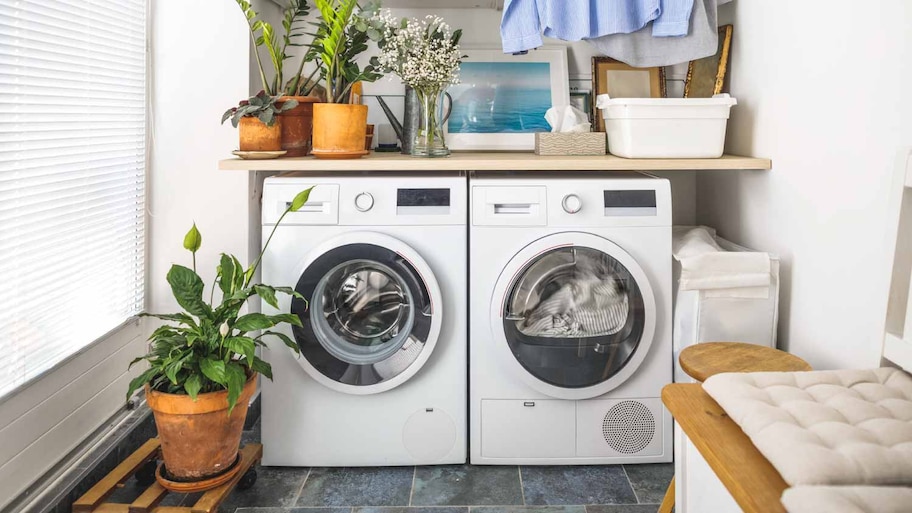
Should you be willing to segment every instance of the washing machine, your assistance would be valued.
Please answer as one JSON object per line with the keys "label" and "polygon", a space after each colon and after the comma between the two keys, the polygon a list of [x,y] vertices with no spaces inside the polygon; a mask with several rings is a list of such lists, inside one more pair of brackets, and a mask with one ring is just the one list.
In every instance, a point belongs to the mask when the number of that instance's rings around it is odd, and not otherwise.
{"label": "washing machine", "polygon": [[471,177],[470,274],[470,459],[473,464],[593,464],[667,462],[672,460],[672,420],[660,401],[661,387],[672,382],[671,283],[672,206],[669,181],[640,173],[609,173],[603,174],[563,172],[558,174],[477,173]]}
{"label": "washing machine", "polygon": [[[280,331],[298,345],[300,356],[272,336],[264,358],[272,364],[274,380],[262,379],[262,416],[263,464],[278,466],[382,466],[462,463],[466,461],[467,330],[467,186],[464,174],[412,174],[282,175],[265,179],[263,190],[263,241],[275,230],[262,262],[262,282],[276,286],[292,286],[304,299],[280,295],[279,311],[297,313],[304,327],[281,326]],[[307,202],[299,211],[288,213],[276,229],[275,225],[298,191],[314,186]],[[265,303],[263,312],[274,313]]]}

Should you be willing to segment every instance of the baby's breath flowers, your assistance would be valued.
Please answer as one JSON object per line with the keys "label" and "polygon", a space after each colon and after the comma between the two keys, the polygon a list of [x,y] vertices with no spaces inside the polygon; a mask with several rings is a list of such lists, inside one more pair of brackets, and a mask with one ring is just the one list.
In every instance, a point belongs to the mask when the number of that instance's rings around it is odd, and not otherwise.
{"label": "baby's breath flowers", "polygon": [[377,44],[381,53],[371,61],[381,71],[398,75],[403,82],[414,90],[421,108],[420,125],[412,149],[412,155],[430,157],[446,156],[450,153],[445,143],[441,117],[440,100],[445,90],[451,85],[457,84],[462,55],[459,46],[462,30],[452,30],[440,16],[428,15],[422,19],[414,18],[397,19],[386,9],[370,6],[360,13],[355,28],[366,33]]}

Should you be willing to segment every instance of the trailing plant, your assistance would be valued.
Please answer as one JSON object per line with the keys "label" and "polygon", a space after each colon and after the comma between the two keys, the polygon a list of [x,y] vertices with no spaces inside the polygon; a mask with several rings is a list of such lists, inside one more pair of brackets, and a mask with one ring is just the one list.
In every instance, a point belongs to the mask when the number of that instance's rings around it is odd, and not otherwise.
{"label": "trailing plant", "polygon": [[[235,0],[247,20],[251,40],[254,46],[254,54],[264,90],[271,96],[282,94],[307,96],[312,92],[316,82],[312,80],[319,70],[318,66],[307,80],[302,77],[305,64],[314,60],[317,56],[308,45],[300,43],[300,37],[307,35],[300,23],[305,19],[311,10],[306,0],[290,0],[283,11],[281,40],[271,24],[257,18],[258,14],[247,0]],[[309,49],[302,58],[296,72],[286,84],[284,77],[284,62],[291,57],[288,53],[290,47],[305,47]],[[264,46],[274,71],[272,80],[268,79],[259,51]]]}
{"label": "trailing plant", "polygon": [[368,49],[368,34],[357,29],[355,21],[361,18],[355,13],[358,0],[313,0],[321,17],[313,43],[321,63],[321,75],[326,84],[328,103],[349,103],[351,86],[357,82],[373,82],[383,76],[379,71],[379,63],[376,57],[371,58],[370,63],[362,69],[356,62],[358,56]]}
{"label": "trailing plant", "polygon": [[[138,389],[148,383],[152,389],[165,393],[189,395],[194,401],[200,393],[228,390],[229,415],[235,405],[248,378],[256,372],[272,380],[272,366],[254,354],[258,346],[265,346],[264,337],[275,336],[295,352],[299,352],[298,346],[285,334],[270,329],[284,323],[301,326],[299,316],[289,313],[270,315],[251,313],[241,315],[240,311],[249,300],[257,296],[274,308],[278,308],[277,294],[285,294],[302,299],[306,299],[289,287],[276,287],[252,282],[256,271],[276,229],[289,212],[296,212],[306,203],[310,193],[311,188],[298,193],[277,222],[258,257],[246,270],[235,256],[222,253],[208,303],[203,297],[205,285],[196,271],[196,253],[201,246],[202,238],[195,224],[185,236],[182,246],[192,253],[193,268],[173,264],[166,276],[174,298],[184,311],[171,314],[141,314],[167,321],[150,335],[151,348],[149,353],[133,360],[130,366],[145,360],[151,366],[129,383],[127,399]],[[217,287],[220,292],[220,303],[214,302]],[[251,332],[264,330],[255,337]]]}
{"label": "trailing plant", "polygon": [[281,102],[281,107],[277,104],[279,97],[275,96],[270,96],[262,89],[259,93],[248,100],[241,101],[237,107],[230,108],[223,114],[221,122],[222,124],[230,118],[233,126],[236,128],[243,117],[256,117],[267,126],[273,126],[276,121],[276,115],[280,113],[291,109],[297,106],[298,102],[292,99]]}

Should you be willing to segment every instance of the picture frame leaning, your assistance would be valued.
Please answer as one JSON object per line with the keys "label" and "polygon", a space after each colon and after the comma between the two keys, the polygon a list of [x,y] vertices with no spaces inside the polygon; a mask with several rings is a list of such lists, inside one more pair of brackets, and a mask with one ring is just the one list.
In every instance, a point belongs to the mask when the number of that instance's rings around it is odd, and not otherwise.
{"label": "picture frame leaning", "polygon": [[[665,74],[664,67],[637,68],[608,57],[592,57],[592,84],[593,96],[608,94],[613,98],[663,98],[667,96]],[[605,131],[604,121],[593,100],[591,114],[593,121],[593,130],[601,132]]]}
{"label": "picture frame leaning", "polygon": [[486,150],[513,151],[530,151],[534,149],[534,133],[551,131],[544,117],[545,111],[552,106],[570,105],[569,79],[566,47],[544,46],[523,55],[504,54],[499,46],[465,46],[461,48],[467,56],[463,60],[460,71],[460,83],[447,89],[453,101],[451,114],[444,125],[446,141],[449,148],[456,151]]}

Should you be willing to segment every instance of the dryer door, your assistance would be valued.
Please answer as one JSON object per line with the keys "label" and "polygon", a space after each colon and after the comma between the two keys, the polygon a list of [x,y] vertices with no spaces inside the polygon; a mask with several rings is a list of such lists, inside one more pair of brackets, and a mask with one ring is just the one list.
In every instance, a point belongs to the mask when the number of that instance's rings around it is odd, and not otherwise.
{"label": "dryer door", "polygon": [[497,354],[530,386],[542,393],[562,399],[581,399],[599,396],[617,387],[633,374],[648,353],[655,332],[656,306],[653,291],[645,273],[633,258],[620,247],[606,239],[587,233],[567,232],[544,237],[527,246],[512,259],[502,272],[494,290],[491,311],[492,328]]}
{"label": "dryer door", "polygon": [[327,387],[350,394],[369,394],[389,390],[403,383],[419,371],[434,349],[441,327],[441,295],[437,281],[424,259],[406,244],[392,237],[372,232],[343,234],[319,246],[303,262],[295,290],[308,300],[293,299],[291,311],[300,317],[304,327],[293,329],[294,338],[302,353],[298,361],[309,375]]}

